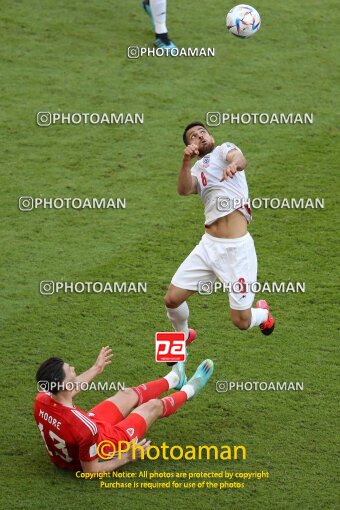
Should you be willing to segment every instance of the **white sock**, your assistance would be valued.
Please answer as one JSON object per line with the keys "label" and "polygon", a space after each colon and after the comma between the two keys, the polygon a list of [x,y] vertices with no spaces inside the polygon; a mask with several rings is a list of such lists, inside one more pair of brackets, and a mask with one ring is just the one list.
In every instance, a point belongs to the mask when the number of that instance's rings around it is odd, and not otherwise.
{"label": "white sock", "polygon": [[167,33],[166,20],[166,16],[167,0],[150,0],[150,6],[153,17],[155,24],[155,30],[156,34],[160,34]]}
{"label": "white sock", "polygon": [[193,386],[187,384],[183,386],[180,391],[184,391],[186,394],[188,399],[192,397],[193,396],[195,392]]}
{"label": "white sock", "polygon": [[167,312],[167,316],[171,322],[175,331],[185,332],[186,338],[188,338],[189,334],[188,320],[189,316],[189,309],[187,304],[185,300],[179,307],[175,308],[166,308]]}
{"label": "white sock", "polygon": [[268,310],[259,308],[251,308],[251,323],[248,329],[250,329],[256,326],[258,326],[264,322],[268,319],[268,314],[269,314]]}
{"label": "white sock", "polygon": [[179,381],[179,377],[177,373],[172,370],[165,376],[164,375],[164,379],[166,379],[169,385],[169,389],[173,389],[174,388],[178,385]]}

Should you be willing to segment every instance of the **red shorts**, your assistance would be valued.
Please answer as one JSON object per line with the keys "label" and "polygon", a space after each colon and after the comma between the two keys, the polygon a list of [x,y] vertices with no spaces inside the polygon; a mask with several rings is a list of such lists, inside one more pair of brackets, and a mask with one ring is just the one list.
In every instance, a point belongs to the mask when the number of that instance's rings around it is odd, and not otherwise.
{"label": "red shorts", "polygon": [[108,440],[112,441],[116,446],[119,441],[127,441],[129,442],[134,439],[141,439],[145,434],[147,427],[145,419],[137,413],[130,413],[125,419],[117,406],[112,402],[107,399],[90,410],[89,414],[92,420],[96,422],[99,436],[99,441]]}

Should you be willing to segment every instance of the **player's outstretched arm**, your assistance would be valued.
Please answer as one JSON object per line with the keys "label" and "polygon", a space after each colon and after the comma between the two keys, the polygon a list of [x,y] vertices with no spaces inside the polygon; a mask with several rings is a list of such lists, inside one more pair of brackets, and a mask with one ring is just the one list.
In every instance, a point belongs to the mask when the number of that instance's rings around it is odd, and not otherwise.
{"label": "player's outstretched arm", "polygon": [[78,382],[79,389],[72,391],[72,397],[81,392],[80,383],[87,383],[91,381],[98,375],[103,372],[104,368],[111,363],[111,359],[113,355],[112,350],[109,346],[106,346],[101,349],[97,359],[93,366],[89,369],[75,378],[76,388]]}
{"label": "player's outstretched arm", "polygon": [[237,171],[241,171],[245,169],[247,165],[247,160],[240,151],[236,149],[229,151],[226,157],[226,160],[229,164],[226,169],[224,169],[222,177],[220,181],[223,181],[233,177],[233,176]]}
{"label": "player's outstretched arm", "polygon": [[197,178],[191,175],[191,159],[195,157],[199,154],[197,146],[194,144],[186,146],[184,151],[182,163],[178,180],[178,191],[179,195],[197,194]]}
{"label": "player's outstretched arm", "polygon": [[[128,452],[122,453],[121,458],[116,457],[110,460],[105,461],[101,462],[97,459],[93,461],[80,461],[82,468],[84,472],[110,472],[124,465],[137,460],[142,457],[142,452],[139,448],[135,449],[135,457],[132,456],[132,452],[134,451],[130,448]],[[136,446],[142,447],[143,451],[146,452],[150,445],[150,441],[146,439],[143,439],[136,443]]]}

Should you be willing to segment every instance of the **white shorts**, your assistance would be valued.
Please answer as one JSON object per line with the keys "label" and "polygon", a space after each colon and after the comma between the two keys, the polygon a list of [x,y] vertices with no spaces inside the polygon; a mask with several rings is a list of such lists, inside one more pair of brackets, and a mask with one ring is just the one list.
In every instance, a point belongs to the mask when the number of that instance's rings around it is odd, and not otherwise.
{"label": "white shorts", "polygon": [[250,284],[257,281],[257,258],[253,240],[249,232],[244,237],[232,239],[218,238],[205,233],[200,242],[178,268],[171,282],[174,286],[188,290],[197,291],[203,294],[212,294],[214,286],[214,282],[218,278],[229,292],[229,298],[230,308],[236,310],[245,310],[251,307],[255,296],[250,286],[243,287],[239,284]]}

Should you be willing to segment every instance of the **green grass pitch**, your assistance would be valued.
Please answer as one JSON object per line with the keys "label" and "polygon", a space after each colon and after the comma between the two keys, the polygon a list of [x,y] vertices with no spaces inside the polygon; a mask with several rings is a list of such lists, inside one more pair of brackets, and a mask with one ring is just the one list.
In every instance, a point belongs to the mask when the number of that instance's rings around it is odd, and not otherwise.
{"label": "green grass pitch", "polygon": [[[340,95],[337,86],[337,3],[333,1],[274,2],[266,0],[253,3],[262,16],[262,27],[255,37],[244,41],[225,33],[225,14],[235,3],[223,0],[203,2],[168,0],[168,29],[175,43],[184,47],[215,47],[216,58],[146,58],[128,61],[125,53],[129,45],[153,45],[150,23],[136,0],[65,1],[3,1],[1,11],[1,131],[2,153],[1,176],[1,310],[2,496],[5,510],[67,508],[176,509],[336,509],[335,455],[336,451],[336,265],[338,252],[336,214],[339,117],[335,114]],[[258,330],[242,333],[230,325],[227,295],[197,296],[190,299],[191,323],[200,336],[191,351],[188,367],[189,374],[204,357],[213,358],[216,368],[211,382],[196,400],[182,408],[174,417],[156,423],[148,434],[154,444],[245,444],[248,456],[247,461],[151,462],[128,465],[127,470],[192,471],[270,471],[269,480],[248,482],[243,490],[129,491],[99,490],[97,481],[81,481],[51,465],[33,419],[34,377],[39,363],[51,355],[61,355],[82,371],[93,362],[101,345],[112,344],[115,360],[99,380],[124,381],[128,387],[164,375],[165,367],[154,362],[154,331],[169,330],[162,299],[173,273],[203,234],[203,212],[199,197],[178,197],[176,183],[183,148],[181,140],[182,128],[193,119],[203,119],[207,111],[244,112],[314,112],[314,125],[224,125],[211,130],[217,142],[231,141],[240,146],[249,161],[247,177],[252,197],[324,197],[325,209],[291,210],[256,210],[250,229],[257,249],[260,280],[306,281],[306,294],[266,294],[278,323],[274,334],[266,339]],[[38,293],[39,280],[148,281],[148,294],[128,295],[61,294],[45,297]],[[37,111],[70,112],[143,112],[145,125],[36,127],[35,115]],[[17,199],[24,195],[52,197],[126,197],[126,210],[37,210],[25,213],[18,210]],[[222,378],[238,381],[304,381],[304,392],[215,392],[215,382]],[[86,410],[109,395],[87,391],[76,400]]]}

